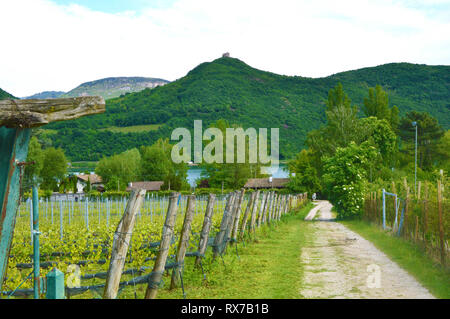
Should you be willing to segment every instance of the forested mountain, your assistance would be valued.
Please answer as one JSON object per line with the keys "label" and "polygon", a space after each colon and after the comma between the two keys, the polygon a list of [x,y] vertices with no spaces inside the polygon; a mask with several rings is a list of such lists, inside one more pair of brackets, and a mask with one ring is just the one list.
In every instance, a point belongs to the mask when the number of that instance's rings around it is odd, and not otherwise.
{"label": "forested mountain", "polygon": [[9,93],[5,91],[0,88],[0,100],[5,99],[7,99],[16,98],[10,94]]}
{"label": "forested mountain", "polygon": [[[436,117],[444,128],[450,128],[450,66],[432,66],[403,63],[395,63],[345,72],[322,78],[308,78],[297,76],[284,76],[255,69],[235,58],[224,57],[210,62],[201,64],[189,72],[186,76],[164,86],[129,94],[107,101],[105,114],[86,117],[74,121],[54,123],[45,127],[60,134],[45,134],[52,140],[53,144],[64,148],[68,157],[74,160],[95,160],[136,146],[152,144],[158,137],[169,137],[173,128],[178,127],[192,128],[194,119],[202,119],[205,127],[221,118],[245,127],[264,128],[280,128],[280,148],[282,159],[291,157],[303,147],[307,132],[323,124],[325,120],[325,104],[330,90],[340,81],[354,104],[362,106],[364,98],[368,96],[368,88],[380,84],[388,92],[391,106],[397,104],[401,115],[410,110],[425,111]],[[114,127],[123,127],[156,124],[152,130],[132,133],[117,133],[104,129]]]}
{"label": "forested mountain", "polygon": [[108,99],[114,98],[127,93],[138,92],[146,88],[152,88],[170,83],[169,81],[157,78],[135,77],[112,77],[84,83],[72,90],[66,93],[61,95],[61,97],[76,97],[90,95],[98,95]]}
{"label": "forested mountain", "polygon": [[25,99],[52,99],[61,97],[61,96],[66,93],[62,91],[44,91],[30,96],[24,97],[22,98]]}

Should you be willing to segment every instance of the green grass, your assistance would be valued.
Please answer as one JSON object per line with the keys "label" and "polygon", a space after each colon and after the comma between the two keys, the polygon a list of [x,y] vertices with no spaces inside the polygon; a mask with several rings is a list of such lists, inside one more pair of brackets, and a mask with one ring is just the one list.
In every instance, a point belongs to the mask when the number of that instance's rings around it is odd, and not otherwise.
{"label": "green grass", "polygon": [[387,256],[401,267],[407,271],[413,276],[436,297],[446,299],[450,298],[450,269],[446,269],[435,262],[418,246],[401,238],[394,237],[375,226],[363,221],[342,221],[341,223],[371,242],[379,249],[384,252]]}
{"label": "green grass", "polygon": [[[300,210],[297,214],[286,216],[276,225],[262,227],[258,230],[255,241],[247,241],[244,247],[242,243],[238,243],[238,259],[235,246],[229,246],[224,256],[213,261],[210,250],[206,256],[203,265],[208,280],[203,280],[201,269],[193,269],[194,258],[187,258],[185,262],[184,278],[184,285],[187,299],[223,299],[227,298],[234,299],[284,299],[301,298],[299,291],[302,285],[303,269],[300,261],[301,249],[309,235],[309,229],[303,220],[307,213],[313,206],[309,204]],[[158,292],[157,298],[168,299],[183,298],[182,292],[180,288],[169,290],[170,282],[170,276],[164,276],[164,285]],[[118,298],[134,298],[134,287],[126,287]],[[136,289],[137,298],[142,299],[145,293],[146,285],[138,285]]]}
{"label": "green grass", "polygon": [[121,127],[114,126],[102,129],[98,129],[101,131],[110,131],[114,133],[136,133],[143,132],[154,131],[158,130],[161,125],[162,124],[151,124],[147,125],[137,125],[133,126]]}

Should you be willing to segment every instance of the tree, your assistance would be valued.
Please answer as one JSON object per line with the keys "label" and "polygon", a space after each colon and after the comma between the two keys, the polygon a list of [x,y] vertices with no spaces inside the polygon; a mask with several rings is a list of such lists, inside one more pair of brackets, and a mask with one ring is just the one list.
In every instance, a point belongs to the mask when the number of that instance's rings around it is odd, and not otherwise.
{"label": "tree", "polygon": [[25,166],[24,176],[23,180],[22,189],[27,191],[35,182],[40,182],[40,175],[43,165],[44,153],[38,140],[36,136],[33,136],[30,140],[28,149],[28,153],[26,162],[30,163],[34,161],[34,164]]}
{"label": "tree", "polygon": [[375,117],[381,120],[386,119],[391,126],[394,131],[396,131],[399,123],[398,110],[397,106],[394,106],[391,110],[389,107],[389,100],[387,92],[383,90],[379,84],[374,88],[369,88],[369,94],[368,98],[364,98],[364,104],[363,111],[367,117]]}
{"label": "tree", "polygon": [[287,186],[290,191],[295,192],[307,192],[311,194],[320,191],[321,189],[320,181],[318,177],[317,170],[313,167],[312,163],[314,160],[314,156],[311,150],[303,150],[295,156],[296,158],[288,162],[289,173],[295,173],[295,176],[291,176],[289,182]]}
{"label": "tree", "polygon": [[[262,176],[261,171],[261,165],[258,158],[257,163],[250,163],[249,158],[249,151],[250,149],[248,136],[245,141],[245,159],[244,163],[238,163],[237,158],[238,154],[237,143],[234,143],[234,159],[232,163],[207,163],[203,163],[201,166],[205,169],[202,173],[202,177],[207,178],[210,186],[214,188],[221,188],[223,184],[223,188],[237,189],[243,187],[249,178],[257,178]],[[237,128],[241,126],[237,125],[231,125],[225,120],[219,120],[209,126],[212,127],[217,128],[222,132],[223,140],[226,142],[227,128]]]}
{"label": "tree", "polygon": [[187,181],[187,173],[188,167],[186,163],[174,163],[171,157],[171,153],[173,145],[170,144],[168,139],[159,139],[156,143],[150,146],[144,146],[140,148],[142,159],[142,175],[144,180],[151,181],[164,181],[163,189],[168,189],[170,184],[170,190],[178,190],[189,189],[189,185]]}
{"label": "tree", "polygon": [[438,151],[438,145],[439,141],[444,134],[444,131],[435,118],[426,112],[411,111],[405,114],[405,116],[401,119],[399,129],[400,136],[403,142],[402,151],[410,157],[414,157],[415,147],[415,127],[413,127],[412,122],[417,122],[417,142],[418,146],[417,153],[418,166],[424,170],[430,170],[439,158]]}
{"label": "tree", "polygon": [[362,141],[362,131],[358,117],[358,110],[356,106],[352,106],[350,98],[348,96],[343,90],[342,84],[338,82],[338,85],[329,91],[328,97],[326,114],[327,122],[326,126],[319,129],[311,131],[308,135],[307,140],[307,144],[309,148],[318,153],[321,157],[325,155],[329,156],[335,152],[338,147],[345,147],[352,141],[359,143]]}
{"label": "tree", "polygon": [[375,147],[370,145],[367,141],[359,145],[353,142],[344,148],[338,148],[334,156],[323,158],[324,166],[324,172],[323,179],[326,191],[330,200],[336,208],[338,214],[338,218],[344,218],[359,215],[362,211],[364,199],[366,183],[370,162],[377,158],[377,153]]}
{"label": "tree", "polygon": [[51,147],[43,150],[43,165],[40,173],[42,180],[41,189],[47,190],[58,191],[58,186],[59,182],[63,180],[67,172],[67,160],[63,150],[59,148],[57,149]]}
{"label": "tree", "polygon": [[141,177],[141,153],[135,148],[133,148],[120,154],[102,158],[94,171],[100,176],[101,176],[107,190],[125,190],[129,182],[138,181]]}

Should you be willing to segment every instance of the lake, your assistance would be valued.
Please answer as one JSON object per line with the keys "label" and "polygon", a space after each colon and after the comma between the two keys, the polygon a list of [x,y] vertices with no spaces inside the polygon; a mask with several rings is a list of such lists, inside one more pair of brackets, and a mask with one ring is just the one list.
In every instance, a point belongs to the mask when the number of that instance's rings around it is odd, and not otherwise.
{"label": "lake", "polygon": [[[284,164],[279,164],[279,167],[271,166],[268,170],[273,178],[285,178],[289,177],[288,171],[287,170],[287,166]],[[189,183],[191,186],[195,186],[195,181],[201,177],[201,172],[202,174],[203,169],[195,166],[191,166],[188,170],[188,174],[187,178]]]}

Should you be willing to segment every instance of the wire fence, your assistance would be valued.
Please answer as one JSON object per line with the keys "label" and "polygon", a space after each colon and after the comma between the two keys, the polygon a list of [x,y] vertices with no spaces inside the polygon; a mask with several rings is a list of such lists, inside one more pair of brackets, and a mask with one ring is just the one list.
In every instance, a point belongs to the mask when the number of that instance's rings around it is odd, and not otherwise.
{"label": "wire fence", "polygon": [[[390,196],[385,196],[385,222],[386,230],[397,236],[414,243],[422,248],[436,261],[445,266],[449,265],[448,261],[449,251],[448,235],[450,230],[450,207],[449,202],[440,195],[435,198],[415,198],[406,194],[403,198]],[[382,192],[372,192],[365,198],[365,206],[363,218],[378,225],[383,226],[383,203]]]}

